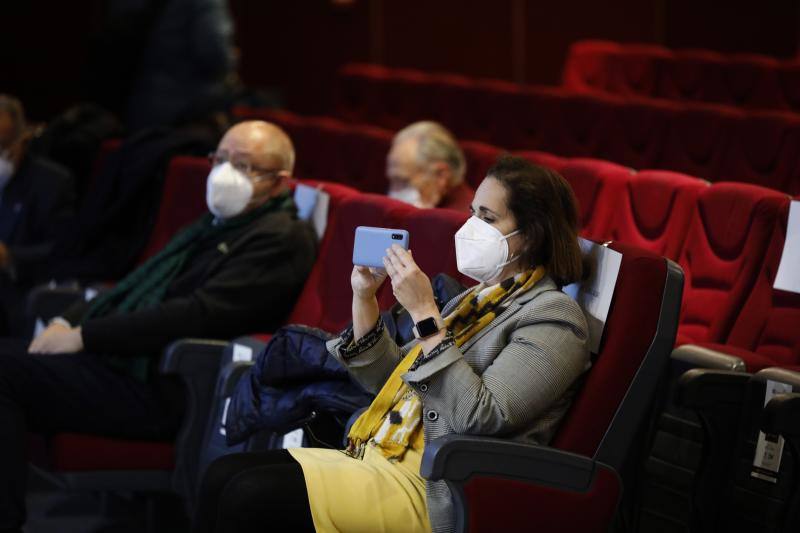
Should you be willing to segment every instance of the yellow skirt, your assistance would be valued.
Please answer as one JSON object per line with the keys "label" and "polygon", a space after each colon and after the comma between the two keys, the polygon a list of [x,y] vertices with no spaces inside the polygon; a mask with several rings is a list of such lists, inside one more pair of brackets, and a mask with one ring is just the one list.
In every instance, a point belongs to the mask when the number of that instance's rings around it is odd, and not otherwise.
{"label": "yellow skirt", "polygon": [[363,459],[355,459],[338,450],[310,448],[294,448],[289,450],[294,459],[302,465],[313,521],[317,532],[327,533],[430,532],[430,528],[425,497],[425,480],[420,476],[421,452],[408,448],[401,462],[390,462],[370,443],[366,447]]}

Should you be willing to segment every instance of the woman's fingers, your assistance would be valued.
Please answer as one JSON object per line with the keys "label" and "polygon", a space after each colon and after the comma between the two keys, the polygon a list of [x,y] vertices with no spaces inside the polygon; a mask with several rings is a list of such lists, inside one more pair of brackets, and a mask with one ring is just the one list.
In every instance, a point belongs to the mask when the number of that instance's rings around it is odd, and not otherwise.
{"label": "woman's fingers", "polygon": [[402,261],[397,255],[392,247],[386,250],[386,257],[396,272],[401,272],[406,269],[406,265]]}
{"label": "woman's fingers", "polygon": [[397,274],[397,271],[393,264],[389,258],[390,257],[384,257],[383,261],[386,271],[390,278],[395,278]]}
{"label": "woman's fingers", "polygon": [[398,245],[394,244],[391,248],[394,253],[399,260],[407,267],[412,266],[414,263],[413,257],[410,250],[407,250]]}

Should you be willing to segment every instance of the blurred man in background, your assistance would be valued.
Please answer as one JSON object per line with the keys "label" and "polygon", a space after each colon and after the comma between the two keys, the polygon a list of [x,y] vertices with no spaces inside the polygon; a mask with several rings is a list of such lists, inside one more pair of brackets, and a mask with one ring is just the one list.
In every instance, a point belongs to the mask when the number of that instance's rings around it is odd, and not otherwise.
{"label": "blurred man in background", "polygon": [[387,160],[387,177],[389,181],[388,196],[422,208],[440,207],[461,210],[468,210],[475,192],[464,181],[466,166],[464,155],[453,135],[440,124],[430,121],[420,121],[407,126],[395,135]]}
{"label": "blurred man in background", "polygon": [[0,333],[5,335],[12,333],[18,334],[23,325],[20,316],[21,301],[25,292],[44,275],[47,260],[58,235],[68,227],[74,215],[75,195],[73,178],[66,170],[45,159],[29,153],[28,144],[30,137],[27,131],[25,115],[21,103],[14,97],[0,94],[0,299],[2,306],[0,313]]}

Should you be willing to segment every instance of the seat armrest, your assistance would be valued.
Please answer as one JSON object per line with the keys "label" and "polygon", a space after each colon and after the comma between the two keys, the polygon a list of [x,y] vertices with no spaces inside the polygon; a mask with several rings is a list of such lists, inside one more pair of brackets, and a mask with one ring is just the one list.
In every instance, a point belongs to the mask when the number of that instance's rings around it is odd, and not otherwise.
{"label": "seat armrest", "polygon": [[795,391],[800,391],[800,372],[795,371],[779,367],[770,367],[761,370],[754,374],[754,379],[761,381],[775,381],[786,384],[791,385]]}
{"label": "seat armrest", "polygon": [[[535,520],[546,530],[599,532],[607,530],[618,506],[622,485],[619,475],[611,468],[590,458],[551,448],[488,437],[457,435],[449,435],[426,443],[421,468],[421,475],[430,481],[444,480],[450,490],[456,522],[454,531],[463,532],[471,530],[470,521],[476,528],[497,527],[497,512],[501,512],[506,523],[497,530],[520,530],[521,525]],[[480,505],[486,497],[495,498],[494,504],[511,507],[502,511]],[[565,507],[583,508],[583,512],[566,518],[561,511]],[[520,507],[517,500],[521,490],[531,506]]]}
{"label": "seat armrest", "polygon": [[421,467],[421,475],[430,481],[447,480],[460,483],[475,475],[496,476],[514,478],[546,485],[579,490],[587,488],[591,481],[596,462],[589,458],[547,447],[487,437],[460,435],[448,435],[426,444]]}
{"label": "seat armrest", "polygon": [[703,368],[743,372],[746,370],[746,364],[741,358],[716,350],[692,344],[687,344],[677,347],[672,351],[671,358],[677,360],[682,361],[691,365]]}
{"label": "seat armrest", "polygon": [[800,393],[785,393],[776,395],[771,399],[764,408],[761,420],[761,428],[765,433],[774,434],[779,434],[785,437],[794,437],[795,439],[800,436]]}
{"label": "seat armrest", "polygon": [[695,409],[705,409],[711,407],[733,403],[742,404],[751,375],[743,372],[724,370],[715,370],[704,368],[695,368],[684,373],[678,380],[676,395],[676,402],[679,406]]}
{"label": "seat armrest", "polygon": [[85,298],[85,292],[83,288],[77,284],[60,285],[50,284],[43,284],[35,287],[29,292],[26,301],[26,313],[29,318],[36,319],[41,319],[46,322],[62,313],[77,301]]}
{"label": "seat armrest", "polygon": [[185,376],[197,376],[210,371],[214,374],[218,373],[224,350],[230,344],[226,341],[203,339],[180,339],[167,346],[159,364],[159,372],[163,374],[175,374]]}
{"label": "seat armrest", "polygon": [[216,383],[224,353],[229,343],[224,341],[196,339],[182,339],[173,342],[166,348],[159,365],[159,373],[166,375],[175,375],[180,377],[185,386],[186,398],[186,411],[175,443],[175,470],[173,474],[173,489],[188,502],[193,500],[198,469],[200,450],[205,430],[209,419],[208,415],[212,405]]}

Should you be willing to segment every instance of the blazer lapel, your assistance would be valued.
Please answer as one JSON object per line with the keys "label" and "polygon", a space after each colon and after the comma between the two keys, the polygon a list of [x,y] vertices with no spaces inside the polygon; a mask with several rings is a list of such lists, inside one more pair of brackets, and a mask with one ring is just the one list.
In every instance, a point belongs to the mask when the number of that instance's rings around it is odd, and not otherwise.
{"label": "blazer lapel", "polygon": [[514,299],[490,324],[482,329],[461,346],[462,353],[466,351],[485,335],[504,322],[521,308],[529,301],[542,292],[555,289],[555,285],[550,278],[543,279],[527,292]]}

